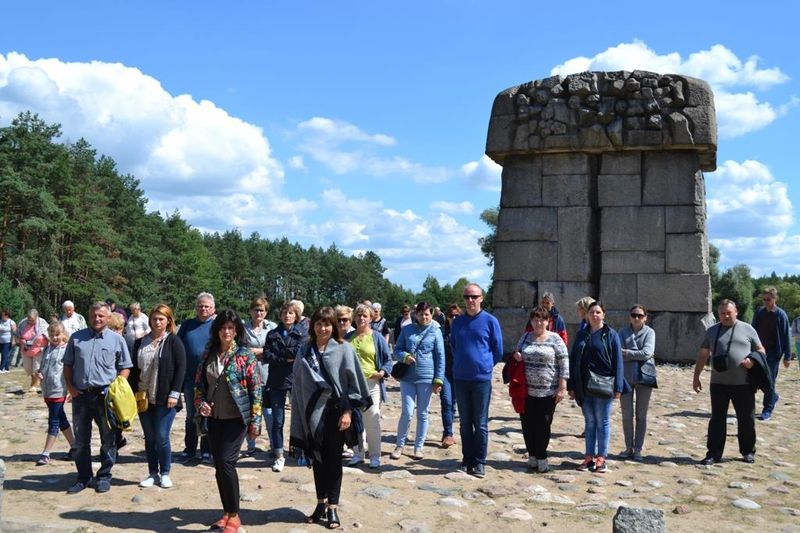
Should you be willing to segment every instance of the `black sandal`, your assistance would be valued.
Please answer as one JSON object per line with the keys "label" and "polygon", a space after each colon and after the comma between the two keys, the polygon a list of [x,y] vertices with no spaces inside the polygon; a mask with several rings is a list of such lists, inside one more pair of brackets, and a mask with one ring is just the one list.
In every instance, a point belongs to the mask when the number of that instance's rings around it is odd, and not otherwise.
{"label": "black sandal", "polygon": [[336,508],[330,506],[327,510],[327,529],[335,529],[340,528],[341,524]]}
{"label": "black sandal", "polygon": [[318,503],[314,510],[312,514],[306,517],[306,523],[316,523],[320,522],[328,508],[326,503]]}

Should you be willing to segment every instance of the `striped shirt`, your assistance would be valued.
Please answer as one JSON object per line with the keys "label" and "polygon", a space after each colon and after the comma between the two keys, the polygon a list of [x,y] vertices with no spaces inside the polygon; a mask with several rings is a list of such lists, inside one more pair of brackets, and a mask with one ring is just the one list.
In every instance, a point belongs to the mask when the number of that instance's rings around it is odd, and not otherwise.
{"label": "striped shirt", "polygon": [[548,332],[548,338],[542,342],[536,341],[534,332],[527,332],[520,339],[517,348],[522,355],[525,371],[529,396],[536,397],[546,397],[555,395],[558,388],[559,379],[569,379],[569,356],[566,346],[560,336],[554,332]]}

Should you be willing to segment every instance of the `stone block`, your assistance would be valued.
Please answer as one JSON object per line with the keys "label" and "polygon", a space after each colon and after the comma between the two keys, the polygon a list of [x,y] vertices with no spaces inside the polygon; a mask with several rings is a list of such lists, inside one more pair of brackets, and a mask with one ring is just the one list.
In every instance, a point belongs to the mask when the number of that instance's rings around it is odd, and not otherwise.
{"label": "stone block", "polygon": [[702,205],[704,197],[704,183],[696,152],[678,151],[672,152],[653,152],[644,154],[643,188],[642,201],[643,205]]}
{"label": "stone block", "polygon": [[618,331],[624,327],[630,325],[630,312],[629,310],[632,305],[639,302],[633,302],[625,309],[612,309],[606,308],[605,319],[606,324]]}
{"label": "stone block", "polygon": [[592,280],[595,266],[593,261],[596,251],[595,237],[596,223],[593,211],[590,207],[563,207],[558,209],[558,276],[549,277],[541,276],[537,279],[557,279],[563,281],[588,282]]}
{"label": "stone block", "polygon": [[508,280],[512,281],[546,279],[557,279],[558,243],[539,241],[530,242],[496,242],[496,256],[494,272],[494,280]]}
{"label": "stone block", "polygon": [[571,175],[544,175],[542,179],[542,202],[544,206],[552,206],[556,207],[567,206],[586,206],[590,205],[591,191],[591,177],[587,174]]}
{"label": "stone block", "polygon": [[642,153],[637,150],[632,152],[611,152],[603,154],[600,163],[600,172],[604,174],[639,174],[642,170]]}
{"label": "stone block", "polygon": [[558,237],[558,209],[542,207],[520,208],[513,208],[508,207],[501,209],[499,214],[496,237],[496,241],[556,241]]}
{"label": "stone block", "polygon": [[528,320],[529,310],[525,308],[493,308],[493,314],[498,320],[500,324],[503,337],[503,350],[506,355],[513,353],[523,333]]}
{"label": "stone block", "polygon": [[666,235],[666,249],[665,269],[666,273],[697,273],[708,274],[708,246],[707,237],[702,233],[682,233],[680,234],[670,234]]}
{"label": "stone block", "polygon": [[713,315],[702,313],[680,313],[652,311],[648,310],[648,323],[656,332],[656,342],[655,355],[658,360],[679,363],[687,363],[694,362],[706,331],[704,320],[713,319]]}
{"label": "stone block", "polygon": [[597,188],[598,190],[598,203],[599,207],[617,206],[641,206],[641,176],[638,174],[602,174],[598,176]]}
{"label": "stone block", "polygon": [[689,205],[687,206],[669,206],[665,207],[665,231],[667,234],[674,233],[694,233],[706,231],[706,219],[704,209],[702,205]]}
{"label": "stone block", "polygon": [[502,188],[500,204],[502,208],[509,207],[533,207],[542,205],[542,178],[541,171],[542,165],[541,158],[532,156],[516,156],[505,159],[502,175]]}
{"label": "stone block", "polygon": [[650,273],[665,273],[665,253],[660,251],[653,251],[647,252],[641,251],[632,251],[630,252],[602,252],[601,257],[601,272],[604,274],[627,274]]}
{"label": "stone block", "polygon": [[600,286],[599,299],[607,309],[628,309],[632,304],[637,302],[637,274],[604,274],[600,275]]}
{"label": "stone block", "polygon": [[666,311],[692,313],[708,313],[711,309],[711,292],[710,277],[706,274],[639,274],[637,281],[638,302],[655,311]]}
{"label": "stone block", "polygon": [[619,507],[613,519],[613,533],[668,533],[663,510],[651,508],[640,508],[623,506]]}
{"label": "stone block", "polygon": [[556,154],[546,154],[542,155],[543,167],[541,172],[545,175],[584,174],[589,174],[591,169],[591,163],[592,155],[584,153],[560,153]]}
{"label": "stone block", "polygon": [[608,207],[601,209],[601,239],[600,243],[601,251],[663,251],[665,239],[664,207],[643,207]]}
{"label": "stone block", "polygon": [[495,281],[492,286],[492,308],[515,307],[531,308],[538,299],[536,283],[527,281]]}
{"label": "stone block", "polygon": [[[577,324],[581,321],[577,314],[575,302],[581,298],[588,296],[596,297],[597,292],[597,288],[595,284],[586,282],[544,281],[538,281],[538,294],[539,296],[546,292],[551,292],[555,299],[555,305],[564,319],[569,324]],[[496,281],[493,287],[497,285]]]}
{"label": "stone block", "polygon": [[516,126],[515,115],[497,115],[491,117],[488,131],[486,147],[486,153],[496,162],[501,163],[506,154],[511,151],[516,132]]}

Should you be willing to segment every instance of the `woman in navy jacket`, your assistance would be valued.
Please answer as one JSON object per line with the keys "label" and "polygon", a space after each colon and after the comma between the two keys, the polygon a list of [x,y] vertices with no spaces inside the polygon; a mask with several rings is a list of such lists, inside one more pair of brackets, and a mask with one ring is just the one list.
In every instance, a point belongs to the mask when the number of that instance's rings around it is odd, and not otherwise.
{"label": "woman in navy jacket", "polygon": [[[630,388],[624,378],[624,372],[620,338],[616,331],[605,324],[605,310],[601,301],[594,301],[587,309],[588,328],[578,330],[570,354],[570,377],[567,384],[569,396],[581,406],[585,420],[585,456],[583,462],[577,467],[579,471],[591,470],[600,473],[607,472],[606,461],[610,438],[610,421],[613,400],[620,398],[621,394],[629,392]],[[613,389],[612,396],[606,397],[591,393],[586,389],[592,373],[600,377],[613,377]]]}

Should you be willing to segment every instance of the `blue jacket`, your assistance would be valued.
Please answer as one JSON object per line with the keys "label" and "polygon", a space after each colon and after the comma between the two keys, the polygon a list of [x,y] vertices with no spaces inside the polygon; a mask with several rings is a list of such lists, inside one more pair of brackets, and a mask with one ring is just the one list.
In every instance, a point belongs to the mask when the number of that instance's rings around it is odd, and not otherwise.
{"label": "blue jacket", "polygon": [[453,351],[453,376],[455,380],[472,381],[491,381],[493,366],[501,361],[503,356],[503,341],[501,328],[497,319],[489,313],[483,310],[473,316],[466,314],[460,315],[453,320],[451,328],[450,340]]}
{"label": "blue jacket", "polygon": [[[773,358],[776,356],[779,358],[783,357],[787,361],[791,359],[792,348],[791,343],[790,325],[788,317],[784,310],[776,306],[775,311],[777,314],[777,328],[776,337],[778,342],[777,346],[769,348],[764,346],[768,357]],[[755,313],[752,322],[752,327],[758,331],[758,325],[759,321],[764,319],[764,316],[767,312],[766,307],[761,306]]]}
{"label": "blue jacket", "polygon": [[411,365],[400,381],[414,383],[443,383],[445,362],[444,357],[444,343],[440,327],[431,323],[427,326],[423,327],[417,324],[410,324],[402,328],[400,335],[394,346],[394,359],[400,362],[405,362],[405,358],[409,354],[415,358],[416,363]]}
{"label": "blue jacket", "polygon": [[567,382],[568,391],[574,391],[578,404],[582,405],[589,376],[588,369],[601,376],[615,376],[615,382],[614,391],[623,394],[630,392],[631,388],[625,379],[620,338],[616,331],[605,324],[601,331],[601,339],[604,354],[597,357],[591,349],[592,333],[589,327],[578,330],[570,352],[570,376]]}
{"label": "blue jacket", "polygon": [[[376,356],[375,372],[379,372],[383,369],[385,376],[389,376],[393,365],[390,348],[384,336],[373,329],[372,334]],[[387,401],[387,396],[385,382],[384,378],[380,378],[380,384],[381,402]],[[349,341],[358,334],[355,329],[345,336],[345,340]]]}

